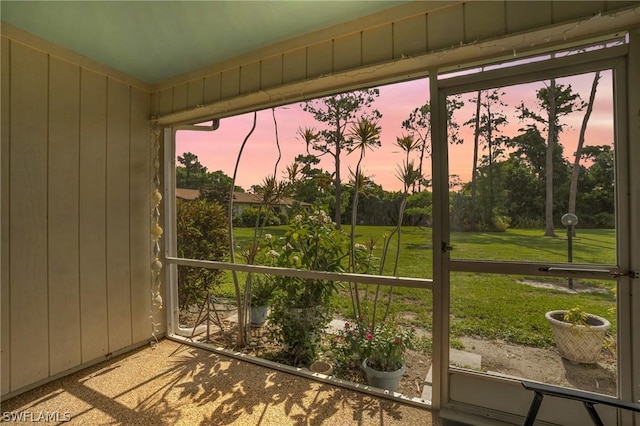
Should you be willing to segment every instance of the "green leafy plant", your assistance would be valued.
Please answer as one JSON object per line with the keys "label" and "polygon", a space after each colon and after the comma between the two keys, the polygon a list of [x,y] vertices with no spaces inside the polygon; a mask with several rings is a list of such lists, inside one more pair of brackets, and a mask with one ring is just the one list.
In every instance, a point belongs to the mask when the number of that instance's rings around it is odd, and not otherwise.
{"label": "green leafy plant", "polygon": [[369,343],[366,338],[366,334],[370,332],[369,328],[357,325],[366,322],[365,321],[353,324],[349,322],[345,322],[343,329],[338,331],[337,335],[333,339],[331,343],[332,351],[337,361],[346,369],[354,369],[359,368],[363,361],[369,354]]}
{"label": "green leafy plant", "polygon": [[[336,281],[313,278],[273,276],[277,292],[274,297],[273,309],[270,317],[274,338],[282,343],[287,360],[295,365],[307,365],[315,359],[318,353],[321,335],[331,318],[331,298],[340,286]],[[283,237],[276,238],[267,233],[261,242],[260,251],[265,255],[264,260],[267,265],[287,268],[331,272],[344,272],[343,262],[349,255],[348,237],[343,231],[339,230],[323,210],[316,211],[294,216]]]}
{"label": "green leafy plant", "polygon": [[[225,225],[226,217],[224,209],[220,204],[202,199],[177,202],[177,249],[180,257],[195,259],[222,260],[226,258],[228,253],[226,242],[228,237]],[[181,309],[186,309],[189,305],[202,303],[208,291],[220,285],[223,276],[220,270],[187,267],[180,265],[178,269],[178,296]]]}
{"label": "green leafy plant", "polygon": [[273,278],[269,276],[255,276],[253,280],[251,291],[251,306],[255,307],[266,306],[270,305],[274,293],[275,287],[275,283]]}
{"label": "green leafy plant", "polygon": [[406,350],[414,347],[415,331],[412,327],[403,327],[391,322],[382,322],[372,328],[364,325],[367,321],[361,321],[354,325],[347,322],[343,330],[339,332],[333,342],[335,356],[340,362],[349,366],[360,366],[365,359],[370,368],[380,371],[390,372],[400,369],[404,364],[404,355]]}
{"label": "green leafy plant", "polygon": [[568,310],[564,313],[563,317],[563,321],[569,323],[573,325],[580,325],[588,327],[589,326],[588,319],[588,314],[578,306]]}

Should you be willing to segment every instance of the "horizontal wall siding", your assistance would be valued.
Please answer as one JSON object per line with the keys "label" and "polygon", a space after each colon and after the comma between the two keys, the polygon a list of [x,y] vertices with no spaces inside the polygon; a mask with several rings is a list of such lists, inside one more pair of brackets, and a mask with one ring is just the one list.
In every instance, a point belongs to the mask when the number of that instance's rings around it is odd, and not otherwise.
{"label": "horizontal wall siding", "polygon": [[[521,2],[511,1],[474,1],[470,2],[434,2],[414,3],[404,6],[409,16],[402,16],[398,9],[387,11],[390,21],[380,24],[380,20],[362,20],[362,28],[333,36],[321,41],[315,37],[307,36],[315,42],[305,44],[305,35],[292,41],[276,56],[270,48],[268,56],[260,57],[260,51],[255,52],[250,60],[226,61],[218,71],[205,72],[195,80],[191,80],[169,87],[158,85],[163,88],[152,96],[152,115],[157,116],[168,115],[197,107],[197,103],[185,101],[186,86],[204,84],[202,106],[243,95],[276,88],[328,75],[344,73],[361,67],[387,63],[394,60],[433,53],[440,58],[437,63],[446,63],[445,54],[462,45],[475,44],[506,36],[595,16],[602,12],[627,6],[630,2],[614,2],[598,1],[588,2],[554,1]],[[368,22],[376,22],[371,27],[366,26]],[[173,100],[179,93],[179,100]]]}
{"label": "horizontal wall siding", "polygon": [[2,41],[2,307],[2,395],[11,394],[56,375],[90,362],[102,359],[109,354],[151,338],[150,305],[150,202],[151,168],[149,130],[150,95],[139,89],[3,36]]}

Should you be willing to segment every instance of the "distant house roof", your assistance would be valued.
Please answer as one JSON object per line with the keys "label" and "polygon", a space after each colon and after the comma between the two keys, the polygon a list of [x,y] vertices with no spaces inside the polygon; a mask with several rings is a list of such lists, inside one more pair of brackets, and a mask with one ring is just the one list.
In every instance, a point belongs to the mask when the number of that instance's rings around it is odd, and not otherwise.
{"label": "distant house roof", "polygon": [[194,189],[176,188],[176,198],[182,199],[185,200],[194,200],[200,197],[200,192],[198,189]]}
{"label": "distant house roof", "polygon": [[[262,204],[262,197],[256,194],[241,192],[233,192],[233,198],[234,202],[244,204]],[[176,197],[185,200],[194,200],[200,197],[200,191],[197,189],[176,188]],[[283,197],[273,204],[280,205],[290,206],[296,203],[298,203],[303,206],[309,206],[312,204],[305,202],[300,202],[288,197]]]}
{"label": "distant house roof", "polygon": [[[247,193],[241,192],[234,192],[233,196],[234,202],[238,203],[249,204],[262,204],[263,201],[261,196],[258,194]],[[288,197],[282,197],[272,204],[282,206],[290,206],[294,204],[294,203],[298,203],[302,206],[309,206],[312,204],[305,202],[301,202],[297,201],[292,198]]]}
{"label": "distant house roof", "polygon": [[234,202],[240,203],[251,204],[261,204],[263,199],[259,196],[255,194],[242,192],[234,192],[233,194],[233,198]]}

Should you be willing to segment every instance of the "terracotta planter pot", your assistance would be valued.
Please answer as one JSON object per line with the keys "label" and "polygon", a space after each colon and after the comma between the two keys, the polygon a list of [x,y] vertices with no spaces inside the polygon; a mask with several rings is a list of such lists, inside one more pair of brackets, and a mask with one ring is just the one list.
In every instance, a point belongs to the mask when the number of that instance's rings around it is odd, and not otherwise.
{"label": "terracotta planter pot", "polygon": [[551,326],[555,341],[561,356],[567,360],[579,363],[590,364],[596,363],[599,357],[603,344],[606,332],[610,327],[610,322],[604,318],[591,314],[587,314],[587,320],[588,326],[578,325],[571,324],[563,321],[563,317],[566,312],[565,310],[549,311],[545,315]]}
{"label": "terracotta planter pot", "polygon": [[370,368],[367,364],[367,358],[362,362],[362,367],[366,375],[367,381],[369,385],[395,392],[398,388],[400,379],[407,369],[404,365],[398,370],[390,372],[380,371]]}
{"label": "terracotta planter pot", "polygon": [[332,365],[326,362],[322,361],[316,361],[309,366],[309,370],[313,372],[323,374],[328,376],[332,374],[333,373],[333,369]]}

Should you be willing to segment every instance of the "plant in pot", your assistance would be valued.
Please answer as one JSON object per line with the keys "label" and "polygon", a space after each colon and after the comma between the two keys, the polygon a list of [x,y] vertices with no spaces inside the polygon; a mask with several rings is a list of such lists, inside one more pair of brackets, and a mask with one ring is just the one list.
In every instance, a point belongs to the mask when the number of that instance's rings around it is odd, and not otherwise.
{"label": "plant in pot", "polygon": [[611,325],[607,319],[585,312],[579,306],[568,310],[559,310],[547,312],[545,315],[551,326],[555,341],[561,356],[570,361],[578,363],[591,364],[596,363],[602,349],[606,333]]}
{"label": "plant in pot", "polygon": [[[278,290],[274,299],[270,321],[275,339],[283,344],[283,354],[292,365],[310,365],[317,357],[323,332],[331,319],[331,299],[339,285],[336,281],[313,278],[273,276]],[[270,244],[268,253],[272,256],[272,265],[295,269],[334,272],[343,271],[342,262],[348,255],[348,238],[342,231],[338,230],[327,214],[321,210],[294,216],[285,235],[277,241],[273,239],[266,242]]]}
{"label": "plant in pot", "polygon": [[274,279],[270,276],[258,276],[254,277],[251,289],[250,308],[250,324],[253,326],[262,326],[266,321],[271,303],[275,287]]}
{"label": "plant in pot", "polygon": [[404,357],[406,350],[412,348],[415,336],[415,330],[410,327],[402,327],[392,322],[382,322],[372,328],[362,325],[367,321],[360,321],[354,325],[346,322],[344,329],[335,337],[333,347],[337,358],[343,363],[360,366],[364,372],[369,385],[392,391],[397,391],[400,380],[406,369]]}

